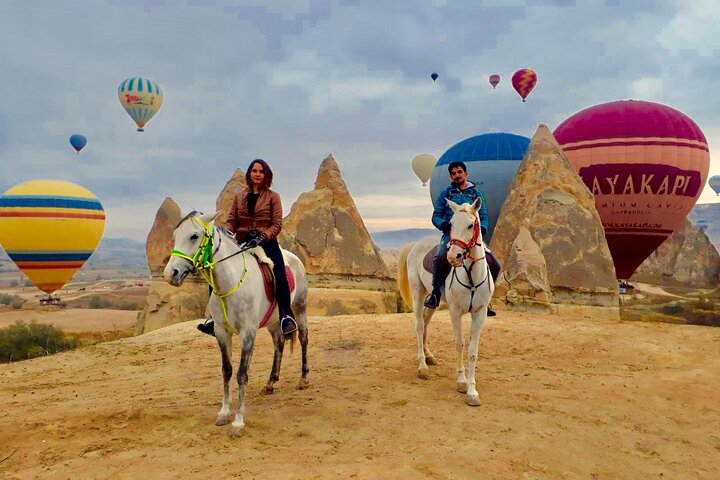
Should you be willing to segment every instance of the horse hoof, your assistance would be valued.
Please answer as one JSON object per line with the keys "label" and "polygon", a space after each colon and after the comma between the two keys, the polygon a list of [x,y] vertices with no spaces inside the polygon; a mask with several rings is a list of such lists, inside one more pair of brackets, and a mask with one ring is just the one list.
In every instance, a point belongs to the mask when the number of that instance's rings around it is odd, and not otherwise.
{"label": "horse hoof", "polygon": [[217,420],[215,423],[216,426],[223,426],[228,424],[232,421],[231,420],[229,416],[218,416]]}
{"label": "horse hoof", "polygon": [[238,438],[242,436],[244,432],[244,426],[240,426],[240,427],[233,426],[230,431],[229,436],[232,438]]}
{"label": "horse hoof", "polygon": [[435,358],[431,356],[427,356],[426,359],[426,363],[429,365],[438,365],[438,363],[435,359]]}
{"label": "horse hoof", "polygon": [[467,404],[470,406],[480,406],[481,404],[480,400],[479,395],[468,395],[467,398]]}
{"label": "horse hoof", "polygon": [[467,383],[458,382],[457,384],[457,388],[458,392],[463,393],[467,393]]}
{"label": "horse hoof", "polygon": [[297,388],[299,390],[303,390],[309,387],[310,385],[308,380],[303,378],[299,381]]}
{"label": "horse hoof", "polygon": [[423,368],[425,369],[418,369],[418,377],[422,379],[428,379],[429,377],[429,371],[427,367]]}
{"label": "horse hoof", "polygon": [[260,393],[263,395],[269,395],[273,393],[274,391],[274,387],[270,385],[266,385],[261,391]]}

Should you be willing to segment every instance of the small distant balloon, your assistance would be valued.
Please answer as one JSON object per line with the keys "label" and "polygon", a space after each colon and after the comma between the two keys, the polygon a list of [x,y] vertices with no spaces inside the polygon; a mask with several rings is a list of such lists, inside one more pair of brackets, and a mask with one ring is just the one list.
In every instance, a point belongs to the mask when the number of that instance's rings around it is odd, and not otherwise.
{"label": "small distant balloon", "polygon": [[78,154],[82,150],[87,143],[87,140],[85,136],[79,134],[75,134],[70,137],[69,141],[71,145],[76,151]]}
{"label": "small distant balloon", "polygon": [[501,79],[500,75],[496,74],[494,74],[489,76],[489,82],[492,86],[494,90],[498,84],[499,84]]}
{"label": "small distant balloon", "polygon": [[421,181],[424,187],[426,185],[432,174],[437,160],[432,154],[419,154],[414,157],[412,161],[412,169]]}
{"label": "small distant balloon", "polygon": [[716,175],[711,177],[710,178],[708,182],[708,183],[711,188],[716,194],[716,195],[720,195],[720,175]]}
{"label": "small distant balloon", "polygon": [[537,73],[530,69],[520,69],[513,74],[512,79],[512,84],[514,88],[521,97],[524,103],[526,98],[534,88],[537,82]]}
{"label": "small distant balloon", "polygon": [[707,220],[704,220],[702,219],[697,221],[697,227],[703,231],[704,231],[708,228],[709,224]]}
{"label": "small distant balloon", "polygon": [[431,75],[432,80],[435,82],[439,76],[437,73],[433,72]]}
{"label": "small distant balloon", "polygon": [[158,84],[148,79],[136,77],[137,78],[128,78],[121,83],[118,89],[118,98],[121,104],[128,114],[136,123],[138,132],[143,132],[145,124],[159,111],[162,106],[164,98],[163,92]]}

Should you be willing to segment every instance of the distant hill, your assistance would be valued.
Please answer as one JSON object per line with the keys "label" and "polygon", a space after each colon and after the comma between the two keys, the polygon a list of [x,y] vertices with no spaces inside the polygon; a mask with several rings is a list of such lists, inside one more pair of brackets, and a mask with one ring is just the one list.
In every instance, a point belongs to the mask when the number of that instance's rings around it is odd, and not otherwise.
{"label": "distant hill", "polygon": [[439,242],[440,233],[437,229],[421,228],[413,228],[415,229],[410,229],[387,231],[370,233],[374,243],[380,248],[397,248],[409,243],[413,242],[428,236],[436,236]]}
{"label": "distant hill", "polygon": [[696,226],[698,221],[703,220],[708,223],[705,233],[716,248],[720,252],[720,203],[712,203],[710,204],[699,204],[695,206],[688,216],[688,217]]}

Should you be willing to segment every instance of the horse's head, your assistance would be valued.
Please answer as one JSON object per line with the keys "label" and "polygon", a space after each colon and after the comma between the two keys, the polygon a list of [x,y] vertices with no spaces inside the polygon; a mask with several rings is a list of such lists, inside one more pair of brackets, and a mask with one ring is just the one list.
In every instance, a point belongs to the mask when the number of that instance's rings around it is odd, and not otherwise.
{"label": "horse's head", "polygon": [[479,221],[477,213],[482,204],[480,197],[471,204],[465,204],[459,205],[448,199],[447,202],[454,213],[451,219],[450,246],[448,250],[447,258],[451,265],[457,267],[461,265],[470,252],[476,245],[484,249]]}
{"label": "horse's head", "polygon": [[181,286],[187,275],[197,270],[207,255],[212,255],[212,240],[214,232],[213,222],[221,212],[216,212],[212,214],[204,214],[200,212],[192,211],[179,222],[173,233],[174,246],[169,260],[164,270],[164,279],[173,286]]}

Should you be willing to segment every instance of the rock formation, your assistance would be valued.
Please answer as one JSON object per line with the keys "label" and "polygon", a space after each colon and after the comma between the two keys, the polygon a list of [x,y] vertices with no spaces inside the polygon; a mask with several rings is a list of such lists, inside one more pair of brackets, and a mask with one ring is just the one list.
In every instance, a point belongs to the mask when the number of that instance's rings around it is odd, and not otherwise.
{"label": "rock formation", "polygon": [[687,220],[682,229],[678,230],[664,242],[643,263],[632,277],[631,280],[663,285],[669,285],[688,286],[702,288],[717,288],[720,284],[720,255],[704,231]]}
{"label": "rock formation", "polygon": [[368,232],[343,179],[337,161],[330,155],[321,162],[314,190],[300,195],[285,219],[282,233],[279,240],[283,247],[295,253],[304,263],[311,285],[382,290],[395,288],[389,272]]}
{"label": "rock formation", "polygon": [[182,218],[180,208],[174,200],[170,197],[166,197],[156,214],[154,222],[147,237],[146,244],[146,251],[149,269],[152,277],[161,277],[163,270],[169,259],[173,246],[172,234],[178,223]]}
{"label": "rock formation", "polygon": [[230,179],[226,184],[217,199],[216,204],[216,210],[222,211],[222,213],[214,223],[219,226],[224,226],[229,214],[230,209],[233,201],[234,195],[238,192],[247,188],[247,185],[245,177],[245,172],[243,169],[237,168]]}
{"label": "rock formation", "polygon": [[194,281],[192,277],[188,277],[181,287],[175,287],[159,279],[155,279],[151,282],[144,309],[139,313],[135,328],[135,335],[139,335],[170,325],[194,319],[205,318],[207,305],[209,300],[208,286],[205,282]]}
{"label": "rock formation", "polygon": [[498,281],[496,296],[517,307],[523,304],[535,306],[544,303],[566,303],[586,305],[618,306],[618,291],[613,264],[593,196],[573,169],[552,134],[545,125],[539,125],[528,151],[518,170],[500,214],[492,239],[492,249],[505,267]]}

